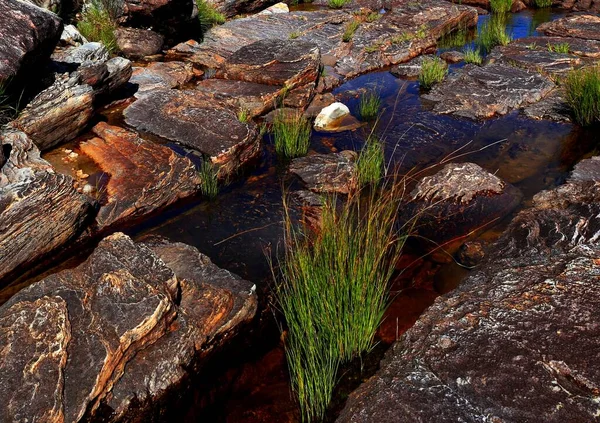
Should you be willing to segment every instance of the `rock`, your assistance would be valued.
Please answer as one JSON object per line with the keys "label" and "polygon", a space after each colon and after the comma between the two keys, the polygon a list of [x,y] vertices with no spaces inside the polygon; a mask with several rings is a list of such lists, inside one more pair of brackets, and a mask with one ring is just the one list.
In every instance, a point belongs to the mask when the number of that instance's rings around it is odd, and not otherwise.
{"label": "rock", "polygon": [[473,163],[452,163],[445,166],[438,172],[421,180],[410,194],[411,200],[403,205],[401,215],[403,221],[410,222],[415,219],[414,231],[424,240],[433,243],[435,246],[448,243],[444,250],[452,249],[458,241],[483,230],[507,215],[521,202],[521,193],[515,188]]}
{"label": "rock", "polygon": [[123,87],[129,80],[132,74],[132,63],[127,59],[117,56],[107,61],[106,65],[108,72],[108,76],[103,82],[103,86],[95,92],[96,96],[103,94],[111,94]]}
{"label": "rock", "polygon": [[473,267],[478,265],[482,262],[485,257],[485,249],[484,244],[480,241],[468,241],[461,245],[456,255],[458,262],[462,265],[469,267]]}
{"label": "rock", "polygon": [[564,97],[564,91],[560,89],[555,89],[543,99],[538,102],[528,106],[523,109],[524,115],[530,118],[539,120],[544,119],[553,120],[559,122],[571,122],[571,109],[566,103]]}
{"label": "rock", "polygon": [[538,26],[537,31],[541,32],[549,36],[569,37],[580,38],[586,40],[600,40],[600,17],[595,15],[576,14],[545,23]]}
{"label": "rock", "polygon": [[448,51],[441,54],[440,57],[442,59],[448,63],[452,64],[462,62],[464,59],[464,54],[460,52],[456,51]]}
{"label": "rock", "polygon": [[229,175],[243,164],[258,154],[260,146],[260,137],[255,124],[251,122],[241,123],[234,112],[215,103],[210,96],[203,96],[199,91],[189,90],[163,90],[157,89],[144,94],[124,111],[125,122],[138,130],[149,132],[169,140],[180,143],[210,157],[213,162],[220,167],[221,176]]}
{"label": "rock", "polygon": [[327,154],[314,154],[304,157],[293,159],[288,170],[301,179],[305,186],[311,191],[319,193],[336,193],[347,194],[356,188],[356,162],[358,155],[353,151],[348,150],[337,153]]}
{"label": "rock", "polygon": [[136,97],[147,91],[159,88],[165,88],[167,89],[180,87],[193,79],[194,75],[192,65],[189,63],[170,61],[172,62],[157,62],[149,64],[147,67],[133,67],[132,76],[129,81],[130,83],[138,86]]}
{"label": "rock", "polygon": [[546,77],[534,72],[500,63],[493,63],[482,66],[466,65],[460,74],[449,77],[443,82],[437,85],[427,94],[422,97],[434,103],[433,110],[438,113],[455,115],[475,119],[487,118],[497,115],[504,115],[516,108],[522,107],[539,101],[555,87],[554,83]]}
{"label": "rock", "polygon": [[39,7],[50,11],[54,13],[58,14],[61,9],[61,0],[24,0],[24,1],[35,5]]}
{"label": "rock", "polygon": [[346,105],[342,103],[336,102],[322,109],[320,113],[316,117],[314,124],[315,129],[327,131],[329,129],[333,127],[338,127],[337,123],[341,121],[345,117],[350,115],[350,111]]}
{"label": "rock", "polygon": [[79,65],[92,62],[105,62],[110,58],[110,54],[103,44],[96,42],[89,42],[82,45],[65,49],[59,49],[52,54],[52,59],[57,62]]}
{"label": "rock", "polygon": [[152,30],[161,34],[165,35],[167,39],[181,40],[181,36],[188,37],[193,30],[200,31],[197,15],[197,8],[194,0],[122,0],[122,12],[119,21],[126,26],[134,28],[152,28]]}
{"label": "rock", "polygon": [[[265,6],[269,6],[276,2],[273,0],[209,0],[208,3],[212,5],[217,10],[222,13],[227,17],[230,18],[238,15],[251,13],[265,8]],[[278,6],[277,10],[281,10],[281,6]],[[277,13],[286,13],[284,12],[274,12]]]}
{"label": "rock", "polygon": [[330,93],[325,93],[321,94],[316,94],[311,102],[303,114],[308,118],[315,118],[320,113],[322,109],[330,105],[336,101],[335,97]]}
{"label": "rock", "polygon": [[46,150],[62,142],[68,141],[76,137],[87,125],[93,114],[94,90],[88,85],[80,85],[80,75],[71,76],[65,74],[58,77],[53,85],[40,93],[22,110],[17,119],[10,124],[14,128],[21,130],[34,140],[37,147],[42,150]]}
{"label": "rock", "polygon": [[216,267],[207,257],[187,245],[156,241],[149,244],[137,244],[123,234],[118,233],[103,239],[87,260],[77,267],[51,275],[21,291],[0,308],[0,344],[2,348],[0,391],[6,405],[0,412],[3,421],[78,421],[85,420],[122,421],[125,415],[151,415],[166,395],[185,388],[184,381],[208,352],[223,343],[215,337],[235,334],[240,324],[251,319],[256,309],[256,299],[252,284]]}
{"label": "rock", "polygon": [[0,39],[0,85],[10,81],[14,83],[16,77],[18,83],[24,82],[29,75],[36,75],[39,71],[39,66],[48,59],[59,39],[63,28],[61,19],[54,14],[31,4],[16,0],[3,0],[0,4],[0,31],[3,35]]}
{"label": "rock", "polygon": [[378,373],[351,395],[339,418],[338,423],[417,421],[464,422],[500,421],[523,422],[531,421],[584,423],[596,420],[598,408],[593,398],[597,397],[600,372],[597,356],[600,327],[597,321],[597,298],[600,293],[599,276],[600,248],[597,243],[600,226],[600,183],[596,177],[600,170],[597,158],[593,164],[584,160],[586,170],[575,174],[567,184],[535,196],[533,208],[520,212],[497,243],[486,261],[454,291],[438,299],[398,341],[387,354]]}
{"label": "rock", "polygon": [[116,29],[115,34],[117,41],[117,46],[121,53],[123,53],[127,58],[137,59],[156,54],[161,52],[164,42],[164,36],[150,30],[131,28],[121,28]]}
{"label": "rock", "polygon": [[13,130],[6,130],[0,133],[0,144],[6,155],[5,162],[0,169],[0,242],[0,280],[5,280],[20,270],[25,270],[33,264],[59,248],[78,235],[86,223],[93,209],[85,196],[81,195],[74,189],[72,178],[55,173],[50,164],[40,158],[40,152],[25,133]]}
{"label": "rock", "polygon": [[187,158],[179,156],[169,148],[143,139],[131,132],[102,122],[96,125],[92,131],[97,136],[80,144],[80,148],[87,158],[93,160],[103,172],[109,175],[108,182],[102,188],[101,196],[107,198],[101,201],[100,209],[96,217],[96,231],[102,231],[137,220],[197,192],[200,185],[200,177],[193,163]]}
{"label": "rock", "polygon": [[562,9],[578,11],[588,11],[596,13],[600,12],[600,3],[595,0],[558,0],[557,2],[553,2],[553,5]]}
{"label": "rock", "polygon": [[274,14],[285,13],[289,13],[289,8],[287,4],[283,2],[282,2],[275,4],[259,12],[259,14]]}
{"label": "rock", "polygon": [[526,9],[527,9],[527,6],[523,1],[519,0],[515,0],[517,1],[513,1],[513,3],[511,7],[511,13],[517,13]]}
{"label": "rock", "polygon": [[83,44],[89,43],[87,39],[81,35],[77,29],[74,25],[66,25],[63,29],[60,39],[61,44],[63,45],[77,47]]}
{"label": "rock", "polygon": [[[322,57],[326,58],[333,72],[327,77],[335,79],[338,84],[345,80],[383,67],[405,62],[421,54],[435,50],[436,39],[456,28],[474,26],[477,21],[477,11],[467,6],[454,5],[438,0],[425,0],[421,2],[412,2],[399,4],[375,22],[363,22],[355,33],[351,43],[343,42],[342,37],[346,24],[356,18],[350,11],[328,10],[252,16],[233,20],[212,29],[206,33],[202,44],[187,43],[176,46],[169,54],[175,57],[186,57],[193,62],[211,68],[218,68],[238,50],[245,46],[266,38],[284,40],[296,37],[296,41],[314,42],[319,47]],[[406,33],[406,41],[398,37]]]}
{"label": "rock", "polygon": [[423,61],[428,60],[435,57],[434,55],[424,55],[415,58],[405,63],[397,65],[390,69],[390,73],[399,78],[417,78],[420,74]]}

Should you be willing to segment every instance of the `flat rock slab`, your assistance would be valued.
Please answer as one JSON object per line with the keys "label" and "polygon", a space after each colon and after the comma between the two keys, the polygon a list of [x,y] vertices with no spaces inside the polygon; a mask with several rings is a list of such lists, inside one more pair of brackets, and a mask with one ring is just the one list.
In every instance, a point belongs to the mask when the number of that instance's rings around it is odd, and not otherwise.
{"label": "flat rock slab", "polygon": [[[471,7],[455,5],[440,0],[428,0],[421,2],[402,2],[373,23],[363,22],[356,31],[351,42],[346,43],[342,41],[342,35],[348,23],[357,18],[352,12],[327,10],[308,12],[294,12],[283,14],[259,15],[233,20],[212,29],[205,36],[205,41],[201,44],[187,43],[177,46],[172,50],[172,54],[186,56],[192,61],[213,68],[218,68],[239,49],[260,40],[267,39],[289,40],[293,39],[315,43],[319,48],[323,59],[332,69],[339,81],[386,66],[404,62],[425,52],[435,49],[436,39],[455,28],[474,26],[477,21],[477,11]],[[403,33],[407,35],[404,39],[400,37]]]}
{"label": "flat rock slab", "polygon": [[26,2],[14,0],[3,0],[0,4],[0,32],[2,36],[0,40],[0,83],[4,83],[16,77],[26,76],[18,73],[36,72],[35,66],[47,60],[60,38],[63,27],[61,19],[55,14]]}
{"label": "flat rock slab", "polygon": [[78,235],[86,225],[92,212],[92,206],[88,199],[76,191],[71,177],[55,173],[51,165],[40,157],[40,152],[30,139],[22,131],[6,130],[0,133],[0,146],[10,146],[10,152],[0,170],[0,280],[4,280],[19,270],[23,270],[56,250]]}
{"label": "flat rock slab", "polygon": [[213,265],[208,258],[189,246],[162,241],[151,244],[137,244],[123,234],[118,233],[104,239],[85,262],[79,266],[50,276],[21,291],[0,308],[0,344],[2,348],[0,391],[6,403],[0,412],[3,421],[74,421],[98,419],[100,413],[109,422],[122,420],[125,415],[152,415],[163,396],[176,389],[181,389],[183,380],[194,361],[206,355],[206,351],[220,344],[213,339],[218,334],[233,334],[240,323],[251,319],[256,309],[256,299],[252,284]]}
{"label": "flat rock slab", "polygon": [[[569,53],[584,58],[600,58],[600,41],[568,37],[550,36],[533,36],[529,37],[520,38],[511,42],[509,46],[526,47],[530,49],[537,50],[544,49],[548,50],[548,45],[554,46],[565,43],[569,45]],[[504,47],[498,47],[498,49],[502,49]]]}
{"label": "flat rock slab", "polygon": [[557,189],[539,194],[534,199],[533,207],[520,213],[494,247],[494,251],[476,273],[467,278],[455,291],[438,299],[396,343],[383,360],[379,372],[351,395],[339,418],[339,423],[418,421],[453,422],[564,422],[583,423],[597,420],[600,373],[600,329],[597,310],[597,299],[600,294],[600,249],[596,241],[600,228],[600,184],[598,179],[590,180],[590,176],[600,174],[596,159],[581,174]]}
{"label": "flat rock slab", "polygon": [[357,183],[356,170],[357,153],[347,150],[339,153],[327,154],[314,154],[304,157],[294,159],[290,165],[289,171],[301,179],[307,189],[313,192],[322,193],[338,193],[347,194],[355,188]]}
{"label": "flat rock slab", "polygon": [[137,86],[137,91],[135,95],[137,98],[144,92],[160,88],[164,89],[177,88],[182,86],[194,78],[193,66],[189,63],[172,61],[170,62],[158,62],[152,63],[145,67],[134,67],[129,82]]}
{"label": "flat rock slab", "polygon": [[600,16],[594,15],[576,14],[545,23],[537,27],[537,31],[541,32],[549,36],[571,37],[584,39],[585,40],[600,40]]}
{"label": "flat rock slab", "polygon": [[101,205],[96,218],[96,230],[103,231],[126,222],[134,221],[165,207],[181,199],[193,195],[199,188],[201,180],[193,163],[187,158],[179,156],[170,148],[143,139],[133,132],[103,123],[99,123],[91,130],[97,136],[80,144],[81,151],[95,162],[102,171],[109,175],[108,182],[102,188],[105,199],[101,199]]}
{"label": "flat rock slab", "polygon": [[190,90],[171,90],[157,89],[144,94],[124,111],[125,122],[140,131],[152,133],[168,140],[177,142],[210,157],[213,162],[221,167],[221,175],[230,174],[258,153],[260,145],[260,137],[255,124],[251,122],[240,122],[235,112],[230,109],[221,107],[208,95],[204,96],[198,91]]}
{"label": "flat rock slab", "polygon": [[540,100],[550,92],[555,86],[551,80],[535,72],[501,63],[493,63],[482,67],[471,65],[464,66],[462,73],[449,77],[443,82],[434,86],[430,93],[423,96],[424,99],[432,101],[434,105],[433,110],[438,113],[449,114],[475,119],[489,118],[498,115],[504,115],[514,109],[534,103]]}

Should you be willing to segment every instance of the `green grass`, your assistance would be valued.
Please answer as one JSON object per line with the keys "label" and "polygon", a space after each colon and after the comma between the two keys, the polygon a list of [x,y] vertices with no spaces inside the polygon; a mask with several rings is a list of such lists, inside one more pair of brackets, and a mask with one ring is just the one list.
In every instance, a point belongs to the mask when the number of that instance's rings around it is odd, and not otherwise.
{"label": "green grass", "polygon": [[421,87],[427,90],[431,88],[434,85],[441,82],[445,77],[448,71],[448,67],[446,63],[438,57],[430,59],[425,59],[422,64],[421,71],[419,75],[419,82]]}
{"label": "green grass", "polygon": [[334,9],[339,9],[345,6],[349,1],[350,0],[328,0],[328,7]]}
{"label": "green grass", "polygon": [[280,113],[275,113],[275,118],[273,122],[273,131],[275,148],[278,155],[288,158],[293,158],[303,156],[307,153],[310,145],[311,126],[311,122],[303,116],[301,112],[297,112],[290,114]]}
{"label": "green grass", "polygon": [[325,199],[319,229],[313,232],[306,228],[295,228],[284,200],[285,242],[285,254],[279,265],[279,272],[272,271],[277,284],[275,291],[277,302],[287,324],[285,347],[291,385],[297,398],[303,422],[322,420],[331,399],[339,365],[361,356],[372,348],[375,334],[388,302],[388,284],[399,256],[404,238],[398,235],[395,226],[400,196],[395,188],[384,187],[363,195],[352,195],[342,207],[336,207],[336,199]]}
{"label": "green grass", "polygon": [[536,7],[541,8],[547,8],[552,6],[553,2],[552,0],[535,0],[535,3]]}
{"label": "green grass", "polygon": [[205,0],[196,0],[198,11],[198,16],[203,34],[211,28],[211,27],[225,23],[226,17],[222,13],[218,12],[214,6],[210,4]]}
{"label": "green grass", "polygon": [[297,31],[294,31],[289,34],[289,39],[298,39],[296,38],[300,37],[301,33]]}
{"label": "green grass", "polygon": [[358,19],[354,19],[348,23],[345,28],[345,30],[342,37],[343,42],[347,42],[351,41],[356,31],[360,25],[360,21]]}
{"label": "green grass", "polygon": [[357,177],[359,186],[362,186],[372,184],[377,184],[382,178],[384,170],[384,155],[383,146],[381,142],[372,135],[367,141],[361,152],[357,162]]}
{"label": "green grass", "polygon": [[566,101],[570,108],[576,121],[582,125],[587,126],[600,121],[600,64],[589,68],[574,70],[569,73],[563,82],[566,95]]}
{"label": "green grass", "polygon": [[406,32],[402,32],[402,33],[391,38],[391,43],[394,44],[401,44],[405,42],[411,41],[414,37],[414,35]]}
{"label": "green grass", "polygon": [[251,120],[250,115],[250,114],[248,110],[244,108],[241,108],[237,113],[237,117],[240,122],[242,123],[246,123]]}
{"label": "green grass", "polygon": [[371,23],[376,21],[380,19],[382,15],[378,12],[372,12],[368,14],[366,18],[365,18],[368,23]]}
{"label": "green grass", "polygon": [[483,61],[483,59],[479,49],[474,49],[470,47],[468,47],[463,50],[464,56],[464,62],[467,63],[473,63],[471,64],[481,65]]}
{"label": "green grass", "polygon": [[512,37],[506,30],[506,21],[504,17],[496,15],[491,17],[489,21],[483,24],[479,32],[476,44],[482,53],[487,54],[491,51],[493,47],[500,45],[507,45],[512,41]]}
{"label": "green grass", "polygon": [[359,105],[359,114],[362,120],[368,121],[373,120],[377,118],[381,107],[381,100],[380,96],[377,92],[371,91],[366,91],[361,95]]}
{"label": "green grass", "polygon": [[415,34],[415,37],[418,39],[423,39],[427,37],[428,33],[429,30],[427,25],[426,24],[422,24],[417,30]]}
{"label": "green grass", "polygon": [[506,13],[510,12],[512,5],[512,0],[490,0],[490,6],[493,13]]}
{"label": "green grass", "polygon": [[549,52],[561,53],[568,54],[570,49],[570,44],[568,43],[561,43],[552,45],[551,43],[548,43],[547,46]]}
{"label": "green grass", "polygon": [[111,54],[117,50],[117,45],[115,33],[117,26],[113,20],[108,10],[98,1],[93,1],[85,7],[81,14],[81,20],[76,24],[79,31],[84,37],[90,41],[101,42]]}
{"label": "green grass", "polygon": [[455,48],[464,46],[469,40],[469,33],[466,28],[462,28],[455,31],[443,35],[438,42],[438,48],[446,49],[451,48]]}
{"label": "green grass", "polygon": [[201,183],[200,190],[203,195],[209,198],[215,198],[218,194],[219,189],[218,186],[218,170],[213,164],[208,157],[205,157],[200,167],[199,171],[201,179]]}

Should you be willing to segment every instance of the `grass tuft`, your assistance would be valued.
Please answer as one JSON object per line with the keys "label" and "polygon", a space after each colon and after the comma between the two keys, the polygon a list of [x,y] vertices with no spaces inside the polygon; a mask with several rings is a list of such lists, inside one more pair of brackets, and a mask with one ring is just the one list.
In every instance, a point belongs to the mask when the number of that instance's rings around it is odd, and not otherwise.
{"label": "grass tuft", "polygon": [[384,168],[384,152],[382,143],[372,135],[367,141],[361,152],[357,162],[357,177],[359,186],[363,186],[371,184],[377,184],[382,179]]}
{"label": "grass tuft", "polygon": [[203,33],[204,33],[214,26],[224,24],[227,18],[215,8],[215,6],[209,3],[205,0],[196,0],[198,11],[198,17]]}
{"label": "grass tuft", "polygon": [[378,12],[372,12],[367,15],[366,20],[369,24],[370,23],[374,22],[380,19],[382,15]]}
{"label": "grass tuft", "polygon": [[575,70],[571,71],[564,80],[564,84],[566,95],[566,101],[570,108],[576,121],[582,125],[587,126],[600,121],[600,64],[593,67]]}
{"label": "grass tuft", "polygon": [[205,157],[200,167],[199,171],[201,179],[201,183],[200,190],[203,195],[209,198],[215,198],[218,194],[219,189],[218,186],[218,170],[211,161],[209,157]]}
{"label": "grass tuft", "polygon": [[350,0],[328,0],[328,7],[334,9],[340,9],[346,5],[349,1]]}
{"label": "grass tuft", "polygon": [[468,47],[463,50],[464,56],[464,62],[467,63],[473,63],[471,64],[481,65],[483,61],[483,59],[479,49],[474,49],[470,47]]}
{"label": "grass tuft", "polygon": [[381,105],[381,99],[379,94],[373,91],[366,91],[361,95],[359,105],[359,114],[362,120],[369,121],[376,119],[378,116]]}
{"label": "grass tuft", "polygon": [[248,110],[244,108],[240,108],[242,109],[238,110],[237,115],[238,120],[242,123],[246,123],[251,120],[250,115],[250,114]]}
{"label": "grass tuft", "polygon": [[77,23],[77,27],[80,33],[88,40],[102,43],[110,53],[114,53],[117,49],[117,43],[115,33],[117,26],[106,7],[99,1],[93,1],[84,8],[81,14],[81,20]]}
{"label": "grass tuft", "polygon": [[275,148],[278,155],[288,158],[293,158],[303,156],[307,154],[310,144],[311,126],[311,122],[304,117],[302,113],[298,112],[288,114],[281,112],[276,113],[273,125]]}
{"label": "grass tuft", "polygon": [[351,41],[356,31],[360,25],[360,21],[357,19],[355,19],[351,21],[346,25],[345,30],[342,37],[343,42],[347,42]]}
{"label": "grass tuft", "polygon": [[570,44],[565,42],[566,43],[561,43],[552,45],[551,43],[548,43],[547,46],[549,52],[559,53],[568,54],[570,49]]}
{"label": "grass tuft", "polygon": [[297,31],[294,31],[289,34],[289,39],[298,39],[296,38],[300,37],[301,33]]}
{"label": "grass tuft", "polygon": [[448,67],[446,63],[438,57],[429,59],[425,59],[422,64],[421,71],[419,75],[419,80],[420,86],[424,89],[428,90],[435,84],[442,82],[446,75],[448,71]]}
{"label": "grass tuft", "polygon": [[513,39],[506,29],[506,21],[505,16],[496,15],[491,17],[489,21],[484,23],[480,29],[476,43],[478,48],[482,53],[487,54],[491,51],[493,47],[500,45],[508,45]]}
{"label": "grass tuft", "polygon": [[552,0],[535,0],[535,3],[536,7],[541,8],[547,8],[552,6],[553,2]]}
{"label": "grass tuft", "polygon": [[512,5],[512,0],[490,0],[490,6],[493,13],[500,13],[502,14],[510,12]]}

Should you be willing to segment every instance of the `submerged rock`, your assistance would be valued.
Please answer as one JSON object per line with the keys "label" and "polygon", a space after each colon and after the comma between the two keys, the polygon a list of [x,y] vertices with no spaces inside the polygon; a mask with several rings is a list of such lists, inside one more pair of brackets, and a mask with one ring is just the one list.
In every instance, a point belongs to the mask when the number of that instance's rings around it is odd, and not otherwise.
{"label": "submerged rock", "polygon": [[289,171],[301,179],[307,189],[314,192],[321,193],[336,193],[347,194],[354,190],[357,184],[356,167],[355,163],[358,157],[357,153],[353,151],[348,150],[337,153],[327,154],[314,154],[304,157],[294,159],[290,165]]}
{"label": "submerged rock", "polygon": [[21,291],[0,308],[0,375],[0,392],[6,403],[0,412],[1,421],[75,421],[100,419],[110,422],[122,420],[127,415],[141,419],[153,415],[164,396],[184,387],[186,376],[197,369],[203,357],[222,342],[223,335],[233,336],[240,324],[252,318],[256,309],[256,299],[252,284],[216,266],[205,256],[187,245],[155,240],[147,244],[135,243],[123,234],[117,233],[104,239],[85,262],[77,267],[49,276]]}
{"label": "submerged rock", "polygon": [[586,40],[600,40],[600,17],[596,15],[576,14],[542,24],[537,29],[538,31],[550,36],[570,37],[579,38]]}
{"label": "submerged rock", "polygon": [[75,190],[72,178],[55,173],[51,165],[40,157],[40,152],[24,132],[12,130],[0,131],[0,145],[7,154],[0,169],[0,243],[0,281],[20,270],[23,270],[59,248],[78,235],[85,225],[93,210],[88,199]]}
{"label": "submerged rock", "polygon": [[600,367],[598,359],[600,328],[597,319],[597,298],[600,294],[600,248],[596,242],[600,231],[600,168],[598,159],[582,161],[566,185],[535,195],[533,207],[519,213],[493,248],[486,261],[454,291],[438,299],[400,339],[387,354],[378,373],[351,395],[337,422],[389,422],[406,421],[467,422],[500,421],[588,422],[597,420],[597,402]]}

